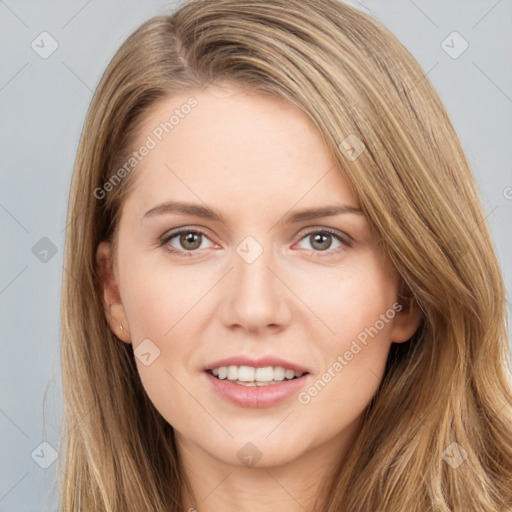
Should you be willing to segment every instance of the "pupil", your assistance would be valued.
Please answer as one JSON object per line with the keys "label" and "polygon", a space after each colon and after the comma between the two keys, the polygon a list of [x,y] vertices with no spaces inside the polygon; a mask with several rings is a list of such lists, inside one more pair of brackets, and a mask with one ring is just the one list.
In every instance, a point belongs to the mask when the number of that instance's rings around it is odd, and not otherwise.
{"label": "pupil", "polygon": [[[327,234],[315,234],[317,235],[312,235],[311,239],[312,241],[312,246],[314,247],[321,251],[327,250],[330,246],[332,241],[331,239],[331,235]],[[316,248],[315,245],[315,244],[318,244]]]}
{"label": "pupil", "polygon": [[192,250],[199,248],[201,244],[201,236],[200,234],[192,233],[187,233],[180,236],[180,242],[184,248]]}

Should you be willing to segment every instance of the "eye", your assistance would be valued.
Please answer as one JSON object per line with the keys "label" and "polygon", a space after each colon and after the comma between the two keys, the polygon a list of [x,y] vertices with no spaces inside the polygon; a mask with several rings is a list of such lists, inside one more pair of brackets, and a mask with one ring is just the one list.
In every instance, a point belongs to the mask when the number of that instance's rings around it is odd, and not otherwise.
{"label": "eye", "polygon": [[[320,230],[311,231],[304,236],[299,244],[306,242],[310,246],[301,248],[312,250],[316,253],[326,253],[330,255],[341,252],[351,245],[348,236],[344,236],[341,234],[324,228]],[[320,254],[315,254],[318,256],[324,256]]]}
{"label": "eye", "polygon": [[[167,233],[162,236],[159,243],[168,251],[179,256],[187,256],[189,257],[199,255],[200,250],[210,247],[215,247],[215,244],[201,231],[189,228],[184,228]],[[346,235],[325,228],[307,232],[298,244],[299,248],[309,250],[314,252],[315,256],[320,256],[336,254],[342,252],[351,246],[351,238]],[[308,243],[310,247],[300,247],[303,243]]]}
{"label": "eye", "polygon": [[213,247],[214,245],[205,234],[199,231],[188,228],[172,232],[165,235],[160,239],[161,245],[165,245],[169,252],[183,256],[192,256],[200,249],[208,247],[203,244],[207,241],[210,241],[212,245],[209,247]]}

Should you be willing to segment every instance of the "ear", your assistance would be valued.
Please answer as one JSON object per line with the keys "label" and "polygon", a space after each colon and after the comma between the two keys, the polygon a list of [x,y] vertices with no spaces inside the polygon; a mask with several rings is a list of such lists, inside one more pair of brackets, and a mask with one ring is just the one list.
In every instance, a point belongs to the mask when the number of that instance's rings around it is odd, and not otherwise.
{"label": "ear", "polygon": [[99,245],[96,252],[96,269],[101,281],[103,290],[103,299],[105,315],[112,331],[119,339],[126,343],[131,343],[131,337],[124,307],[119,292],[114,273],[111,243],[103,241]]}
{"label": "ear", "polygon": [[411,296],[404,301],[399,302],[401,309],[397,312],[393,322],[393,327],[391,337],[392,342],[397,343],[402,343],[408,341],[415,333],[419,327],[423,317],[422,311],[416,301]]}

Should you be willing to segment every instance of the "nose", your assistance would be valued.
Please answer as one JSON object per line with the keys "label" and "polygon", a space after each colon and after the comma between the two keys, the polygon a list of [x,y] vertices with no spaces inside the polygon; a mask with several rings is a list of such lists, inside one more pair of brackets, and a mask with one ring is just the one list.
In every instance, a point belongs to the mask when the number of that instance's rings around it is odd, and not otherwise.
{"label": "nose", "polygon": [[224,325],[231,329],[237,329],[254,333],[267,331],[278,332],[286,328],[290,321],[291,311],[289,302],[291,294],[276,271],[276,264],[270,250],[265,250],[255,261],[249,262],[235,252],[233,256],[233,269],[229,274],[225,287],[220,309],[221,318]]}

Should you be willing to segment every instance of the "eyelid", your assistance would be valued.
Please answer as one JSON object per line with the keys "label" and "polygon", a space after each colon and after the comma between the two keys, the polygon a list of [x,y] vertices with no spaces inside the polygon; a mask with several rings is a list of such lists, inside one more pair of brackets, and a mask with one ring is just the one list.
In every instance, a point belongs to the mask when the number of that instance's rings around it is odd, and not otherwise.
{"label": "eyelid", "polygon": [[338,238],[345,244],[350,246],[356,242],[351,236],[344,232],[337,229],[333,228],[318,226],[313,227],[305,228],[306,230],[305,232],[301,231],[296,236],[300,236],[299,242],[300,241],[307,236],[316,233],[327,233],[333,236]]}
{"label": "eyelid", "polygon": [[170,239],[180,234],[185,233],[193,232],[194,233],[199,233],[205,236],[209,236],[203,231],[203,228],[198,228],[191,226],[184,226],[180,227],[174,228],[167,231],[159,238],[160,242],[164,243]]}

